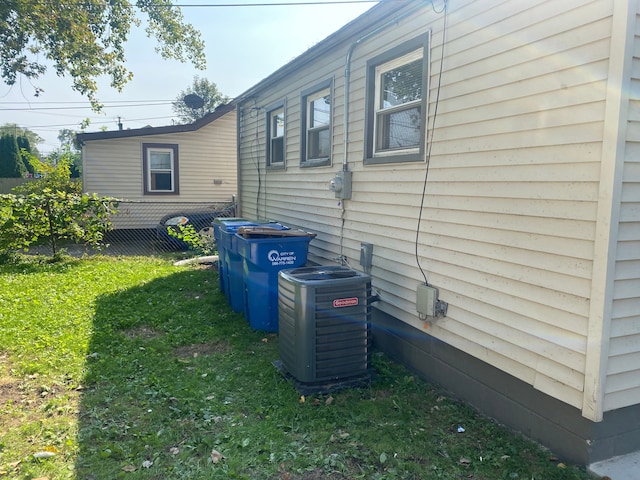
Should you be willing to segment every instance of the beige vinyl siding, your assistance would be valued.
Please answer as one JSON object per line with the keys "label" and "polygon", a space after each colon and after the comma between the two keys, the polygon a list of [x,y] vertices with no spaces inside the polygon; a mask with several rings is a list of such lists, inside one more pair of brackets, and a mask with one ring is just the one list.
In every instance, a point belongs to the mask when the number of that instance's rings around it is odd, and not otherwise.
{"label": "beige vinyl siding", "polygon": [[620,208],[616,251],[611,326],[605,389],[604,410],[610,410],[640,403],[640,4],[636,4],[634,51],[631,73],[631,82],[625,154],[620,199]]}
{"label": "beige vinyl siding", "polygon": [[[611,28],[612,2],[583,0],[534,2],[450,0],[438,109],[417,251],[421,267],[449,307],[448,316],[429,325],[420,320],[415,310],[416,286],[424,281],[416,260],[415,243],[426,163],[363,166],[366,61],[409,39],[431,30],[431,66],[428,137],[432,130],[442,49],[442,17],[429,6],[357,45],[352,58],[348,165],[353,174],[353,196],[344,203],[344,237],[340,239],[343,211],[327,184],[343,161],[344,77],[346,53],[356,36],[273,87],[260,91],[255,99],[241,104],[241,141],[242,215],[280,220],[318,233],[309,248],[313,259],[331,263],[341,252],[357,268],[361,241],[373,243],[373,285],[382,298],[376,307],[535,386],[539,390],[578,408],[582,407],[596,227]],[[334,79],[333,167],[300,169],[298,161],[300,92],[333,75]],[[287,170],[266,171],[264,167],[264,112],[255,110],[287,97]]]}
{"label": "beige vinyl siding", "polygon": [[[234,110],[195,131],[166,134],[88,141],[83,148],[83,182],[85,191],[130,200],[161,202],[215,202],[230,201],[237,190],[236,116]],[[179,195],[143,195],[142,144],[153,143],[178,144],[179,153]],[[221,180],[222,184],[214,184],[214,180]]]}

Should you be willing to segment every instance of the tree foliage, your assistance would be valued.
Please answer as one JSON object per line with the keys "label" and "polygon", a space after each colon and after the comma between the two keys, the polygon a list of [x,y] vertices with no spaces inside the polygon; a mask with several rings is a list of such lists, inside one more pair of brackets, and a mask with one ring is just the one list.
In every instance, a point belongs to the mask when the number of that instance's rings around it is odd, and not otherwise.
{"label": "tree foliage", "polygon": [[61,147],[49,155],[54,164],[56,163],[58,158],[64,157],[70,160],[70,164],[71,178],[78,178],[81,176],[82,168],[82,160],[81,151],[76,141],[76,132],[69,129],[63,129],[59,131],[58,137]]}
{"label": "tree foliage", "polygon": [[[180,93],[176,99],[172,104],[172,110],[178,117],[179,123],[184,124],[191,123],[214,111],[217,107],[228,102],[229,98],[221,93],[214,82],[210,82],[208,79],[195,76],[192,85]],[[188,95],[196,95],[203,100],[203,106],[200,108],[192,108],[184,102],[184,98]]]}
{"label": "tree foliage", "polygon": [[10,194],[0,195],[0,256],[4,256],[18,250],[25,249],[38,242],[45,241],[49,243],[54,257],[59,251],[60,241],[64,239],[96,246],[100,246],[104,233],[110,228],[109,217],[116,211],[117,201],[113,198],[82,194],[80,183],[70,179],[69,159],[61,156],[56,166],[51,166],[32,157],[34,168],[43,177],[37,181],[28,183],[14,189],[14,193]]}
{"label": "tree foliage", "polygon": [[[36,79],[46,72],[48,60],[58,75],[69,75],[73,83],[73,89],[86,96],[91,102],[94,109],[101,109],[97,97],[97,78],[104,75],[110,77],[112,86],[119,91],[132,78],[132,74],[127,68],[124,48],[132,26],[139,26],[138,12],[147,17],[146,34],[158,40],[156,52],[166,59],[172,58],[182,62],[191,62],[198,68],[205,69],[204,44],[199,33],[192,25],[185,23],[180,9],[169,0],[119,0],[103,1],[97,0],[75,1],[43,0],[1,0],[0,5],[0,74],[6,84],[13,85],[20,74],[30,79]],[[43,92],[42,88],[36,87],[36,96]]]}
{"label": "tree foliage", "polygon": [[0,128],[0,134],[8,134],[13,135],[17,138],[24,137],[26,138],[30,146],[30,153],[31,153],[39,158],[39,153],[36,146],[44,141],[44,139],[34,132],[26,128],[21,127],[14,123],[4,123]]}
{"label": "tree foliage", "polygon": [[13,135],[4,133],[0,137],[0,178],[21,178],[25,176],[27,170],[23,162],[16,137]]}
{"label": "tree foliage", "polygon": [[17,143],[20,154],[21,160],[23,163],[25,169],[30,175],[35,173],[33,166],[30,161],[30,158],[32,154],[32,149],[29,140],[26,136],[23,135],[16,138]]}

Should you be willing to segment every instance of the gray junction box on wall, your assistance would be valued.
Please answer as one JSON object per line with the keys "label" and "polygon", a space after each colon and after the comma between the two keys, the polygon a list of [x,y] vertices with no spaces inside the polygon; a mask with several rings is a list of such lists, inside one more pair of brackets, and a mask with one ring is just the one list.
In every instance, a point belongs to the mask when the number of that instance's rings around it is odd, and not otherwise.
{"label": "gray junction box on wall", "polygon": [[282,367],[299,382],[312,383],[341,380],[370,374],[371,348],[370,320],[371,314],[371,278],[367,274],[341,266],[318,266],[283,270],[279,272],[278,284],[279,310],[279,342]]}

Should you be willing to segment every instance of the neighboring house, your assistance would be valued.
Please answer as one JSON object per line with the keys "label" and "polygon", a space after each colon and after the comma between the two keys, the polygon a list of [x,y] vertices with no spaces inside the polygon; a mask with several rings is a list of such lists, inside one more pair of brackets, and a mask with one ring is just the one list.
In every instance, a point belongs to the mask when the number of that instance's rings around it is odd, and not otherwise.
{"label": "neighboring house", "polygon": [[[82,160],[83,188],[85,192],[114,197],[131,202],[121,209],[113,221],[115,228],[149,228],[154,226],[164,214],[179,211],[187,206],[189,210],[206,208],[206,202],[213,204],[232,201],[237,189],[236,111],[234,105],[229,104],[219,107],[213,112],[191,124],[78,134],[77,139],[82,146]],[[154,208],[143,208],[153,203]]]}
{"label": "neighboring house", "polygon": [[[640,3],[614,0],[529,1],[457,0],[426,2],[393,0],[380,3],[238,97],[239,199],[242,216],[273,219],[318,233],[310,245],[310,259],[326,265],[342,259],[358,269],[362,242],[373,244],[371,279],[381,301],[374,303],[373,321],[376,344],[427,378],[442,385],[492,417],[536,439],[570,460],[587,464],[640,448]],[[439,300],[449,303],[446,317],[436,318],[418,313],[417,299],[427,283],[439,289]],[[341,197],[335,175],[342,177],[346,199]]]}

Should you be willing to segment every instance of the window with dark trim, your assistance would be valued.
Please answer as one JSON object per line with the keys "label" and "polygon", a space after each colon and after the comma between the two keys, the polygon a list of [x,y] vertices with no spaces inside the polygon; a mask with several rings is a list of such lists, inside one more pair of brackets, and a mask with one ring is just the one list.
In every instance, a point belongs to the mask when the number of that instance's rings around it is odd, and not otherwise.
{"label": "window with dark trim", "polygon": [[302,93],[301,102],[301,166],[319,166],[330,165],[331,161],[332,137],[331,133],[332,115],[332,81],[330,80]]}
{"label": "window with dark trim", "polygon": [[144,194],[152,195],[161,194],[168,194],[175,195],[179,193],[178,172],[178,145],[174,144],[163,144],[143,143],[143,176]]}
{"label": "window with dark trim", "polygon": [[365,164],[423,161],[426,141],[427,96],[428,88],[428,45],[429,35],[425,34],[402,44],[370,60],[367,64],[367,75],[365,137]]}
{"label": "window with dark trim", "polygon": [[267,109],[267,123],[266,134],[267,138],[266,147],[266,159],[268,167],[285,168],[285,135],[286,127],[285,106],[283,101],[281,103],[274,105]]}

